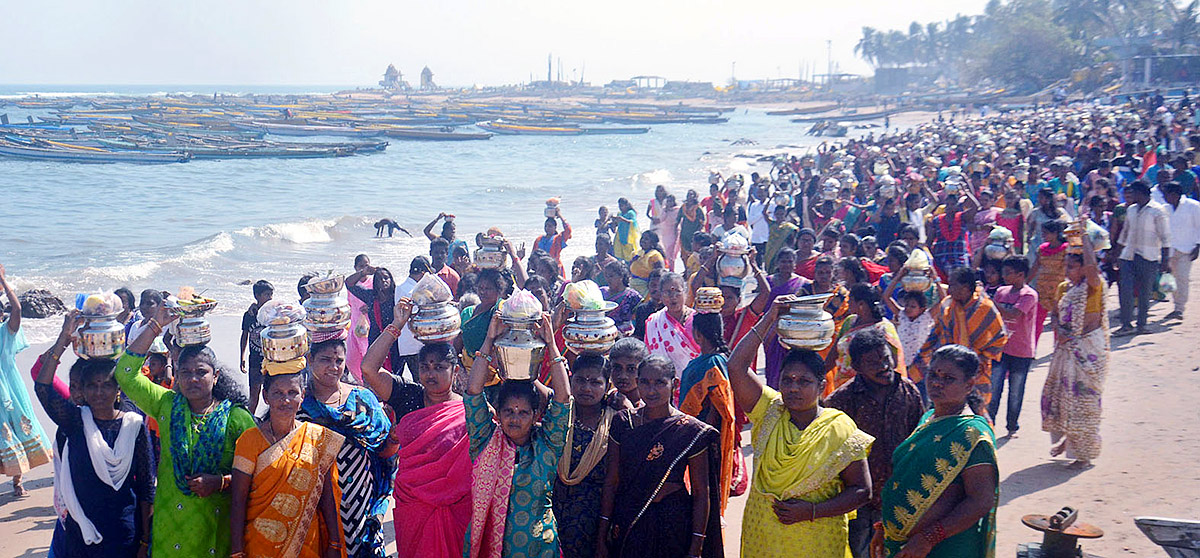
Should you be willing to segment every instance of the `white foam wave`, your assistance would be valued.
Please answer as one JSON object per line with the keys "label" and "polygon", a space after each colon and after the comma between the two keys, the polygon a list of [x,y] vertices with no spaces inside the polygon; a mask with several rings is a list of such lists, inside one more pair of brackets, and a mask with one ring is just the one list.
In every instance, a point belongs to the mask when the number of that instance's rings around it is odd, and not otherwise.
{"label": "white foam wave", "polygon": [[207,261],[223,253],[232,251],[235,246],[233,237],[228,233],[222,232],[201,241],[187,245],[180,251],[179,255],[165,260],[169,263],[191,263]]}
{"label": "white foam wave", "polygon": [[252,227],[239,230],[236,234],[256,239],[280,241],[295,244],[305,244],[324,243],[334,241],[330,230],[339,223],[333,220],[309,220],[311,221],[268,224],[261,227]]}

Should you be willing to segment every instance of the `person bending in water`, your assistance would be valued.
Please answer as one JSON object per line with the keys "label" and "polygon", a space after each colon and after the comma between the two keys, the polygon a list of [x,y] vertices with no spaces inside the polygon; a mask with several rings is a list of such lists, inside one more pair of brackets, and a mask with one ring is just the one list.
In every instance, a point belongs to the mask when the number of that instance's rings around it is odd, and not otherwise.
{"label": "person bending in water", "polygon": [[376,237],[383,237],[384,230],[387,229],[387,235],[389,238],[393,236],[395,230],[399,230],[411,237],[411,233],[402,227],[395,221],[389,218],[385,218],[375,222],[374,226],[376,230]]}

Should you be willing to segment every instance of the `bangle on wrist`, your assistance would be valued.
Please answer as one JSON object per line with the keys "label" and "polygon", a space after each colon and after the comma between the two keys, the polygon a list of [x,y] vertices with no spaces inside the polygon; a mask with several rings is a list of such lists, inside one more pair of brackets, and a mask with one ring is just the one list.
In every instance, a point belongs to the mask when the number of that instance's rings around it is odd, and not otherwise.
{"label": "bangle on wrist", "polygon": [[400,327],[393,323],[388,325],[384,328],[384,332],[389,334],[398,339],[401,335]]}

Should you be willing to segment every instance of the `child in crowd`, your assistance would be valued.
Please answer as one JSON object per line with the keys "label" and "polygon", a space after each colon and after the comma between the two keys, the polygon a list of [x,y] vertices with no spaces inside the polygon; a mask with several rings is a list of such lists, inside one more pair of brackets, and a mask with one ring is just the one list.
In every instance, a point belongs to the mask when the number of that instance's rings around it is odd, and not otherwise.
{"label": "child in crowd", "polygon": [[263,355],[260,334],[265,326],[259,323],[257,316],[258,311],[264,304],[272,299],[274,291],[273,285],[264,279],[253,283],[252,290],[255,301],[244,313],[242,321],[242,332],[239,351],[242,372],[248,376],[250,394],[249,409],[252,414],[256,411],[262,384],[262,369]]}

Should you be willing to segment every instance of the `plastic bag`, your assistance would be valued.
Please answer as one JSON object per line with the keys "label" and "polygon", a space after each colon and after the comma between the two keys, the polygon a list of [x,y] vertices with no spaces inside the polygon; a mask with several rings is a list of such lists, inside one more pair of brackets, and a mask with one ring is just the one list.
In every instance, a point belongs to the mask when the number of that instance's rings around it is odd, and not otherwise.
{"label": "plastic bag", "polygon": [[1098,251],[1111,249],[1111,243],[1110,234],[1105,228],[1088,219],[1086,226],[1086,232],[1092,244],[1093,249]]}
{"label": "plastic bag", "polygon": [[275,325],[285,325],[301,321],[305,318],[306,314],[304,307],[297,303],[273,299],[261,306],[257,314],[257,319],[259,324],[264,326]]}
{"label": "plastic bag", "polygon": [[532,320],[540,317],[543,310],[541,303],[531,292],[523,289],[518,289],[508,298],[501,303],[500,312],[503,319],[522,321]]}
{"label": "plastic bag", "polygon": [[1169,294],[1175,292],[1177,287],[1177,283],[1175,278],[1172,273],[1162,273],[1158,283],[1159,291],[1164,294]]}
{"label": "plastic bag", "polygon": [[119,314],[124,308],[122,300],[114,293],[98,293],[84,296],[82,295],[76,297],[76,301],[77,307],[83,315],[98,316],[103,316],[115,314]]}
{"label": "plastic bag", "polygon": [[565,298],[569,307],[576,310],[594,310],[603,308],[604,299],[599,287],[596,283],[590,280],[568,283],[565,289]]}
{"label": "plastic bag", "polygon": [[922,270],[929,269],[931,266],[928,256],[924,250],[916,249],[911,252],[910,255],[905,264],[905,268],[909,270]]}
{"label": "plastic bag", "polygon": [[446,302],[453,299],[453,294],[450,290],[449,286],[438,276],[428,272],[420,281],[418,281],[411,296],[412,301],[418,305],[423,305]]}
{"label": "plastic bag", "polygon": [[749,249],[749,240],[743,235],[733,231],[729,231],[721,240],[722,247],[727,251],[734,252],[743,252]]}

